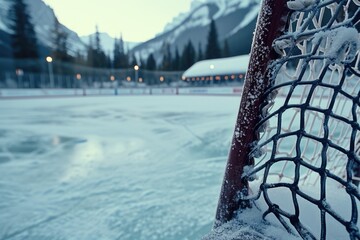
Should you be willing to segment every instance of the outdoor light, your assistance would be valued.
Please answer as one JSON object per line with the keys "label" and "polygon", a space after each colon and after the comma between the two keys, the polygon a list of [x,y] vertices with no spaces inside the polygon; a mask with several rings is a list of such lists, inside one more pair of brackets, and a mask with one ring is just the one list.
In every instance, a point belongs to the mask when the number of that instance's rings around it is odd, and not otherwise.
{"label": "outdoor light", "polygon": [[139,78],[139,81],[140,83],[144,81],[143,80],[142,78]]}
{"label": "outdoor light", "polygon": [[214,64],[211,64],[210,67],[210,69],[214,69],[215,68]]}
{"label": "outdoor light", "polygon": [[138,72],[139,68],[139,66],[137,65],[134,66],[135,74],[135,79],[134,80],[135,82],[139,80]]}
{"label": "outdoor light", "polygon": [[47,62],[50,63],[53,61],[53,60],[51,56],[47,56],[46,59]]}
{"label": "outdoor light", "polygon": [[79,74],[76,74],[76,79],[79,80],[81,79],[81,74],[77,73]]}
{"label": "outdoor light", "polygon": [[160,81],[163,82],[164,81],[164,77],[162,76],[160,76]]}
{"label": "outdoor light", "polygon": [[131,80],[131,76],[130,78],[129,76],[125,79],[130,82]]}
{"label": "outdoor light", "polygon": [[52,63],[53,60],[51,56],[47,56],[46,58],[47,64],[48,62],[49,77],[50,83],[50,87],[53,88],[54,86],[54,77]]}
{"label": "outdoor light", "polygon": [[114,81],[115,79],[116,78],[112,75],[110,78],[111,81]]}
{"label": "outdoor light", "polygon": [[16,75],[19,76],[23,76],[24,73],[22,69],[16,69]]}

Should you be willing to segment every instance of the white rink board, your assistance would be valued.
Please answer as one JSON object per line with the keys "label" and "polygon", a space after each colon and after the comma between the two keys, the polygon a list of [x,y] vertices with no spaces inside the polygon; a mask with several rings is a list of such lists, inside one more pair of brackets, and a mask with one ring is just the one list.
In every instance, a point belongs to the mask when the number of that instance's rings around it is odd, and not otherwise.
{"label": "white rink board", "polygon": [[91,89],[80,89],[82,88],[74,89],[0,89],[0,98],[20,98],[24,97],[28,98],[35,97],[76,96],[94,96],[109,95],[107,96],[116,95],[183,95],[240,95],[242,91],[242,87],[212,87],[208,88],[202,87],[180,88],[172,88],[115,88]]}

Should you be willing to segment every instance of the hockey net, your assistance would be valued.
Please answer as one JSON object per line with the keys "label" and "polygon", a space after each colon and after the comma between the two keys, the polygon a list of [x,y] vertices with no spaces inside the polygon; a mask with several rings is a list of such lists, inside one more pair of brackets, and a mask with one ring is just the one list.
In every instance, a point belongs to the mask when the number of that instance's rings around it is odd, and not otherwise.
{"label": "hockey net", "polygon": [[215,226],[231,220],[239,209],[261,205],[265,207],[263,214],[264,219],[272,219],[285,227],[288,232],[306,239],[348,239],[360,239],[359,224],[359,204],[360,196],[358,187],[360,172],[360,127],[359,123],[360,111],[360,34],[360,0],[305,0],[285,1],[264,0],[259,18],[238,117],[218,207]]}

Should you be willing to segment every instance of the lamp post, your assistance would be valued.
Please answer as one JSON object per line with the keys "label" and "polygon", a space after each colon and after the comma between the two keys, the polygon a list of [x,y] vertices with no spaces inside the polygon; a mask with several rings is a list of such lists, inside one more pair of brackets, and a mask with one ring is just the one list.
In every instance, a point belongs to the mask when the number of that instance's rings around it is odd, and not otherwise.
{"label": "lamp post", "polygon": [[75,86],[74,86],[76,89],[78,85],[80,89],[81,83],[82,82],[80,82],[82,77],[80,73],[77,73],[76,76],[76,80],[80,81],[78,82],[80,83],[75,82]]}
{"label": "lamp post", "polygon": [[48,63],[49,76],[50,82],[50,88],[54,88],[54,80],[53,71],[52,62],[53,60],[51,56],[47,56],[49,57],[46,57],[46,60]]}
{"label": "lamp post", "polygon": [[134,66],[135,74],[135,80],[133,81],[137,82],[138,80],[138,76],[139,66],[137,65]]}
{"label": "lamp post", "polygon": [[[211,71],[215,69],[215,65],[213,64],[212,64],[209,66]],[[213,86],[214,84],[214,82],[213,77],[209,79],[211,80],[210,85]]]}
{"label": "lamp post", "polygon": [[160,76],[159,81],[160,79],[160,85],[162,85],[164,83],[165,79],[165,77],[164,76]]}
{"label": "lamp post", "polygon": [[22,69],[16,69],[17,83],[17,88],[20,88],[21,85],[25,86],[24,85],[22,82],[22,77],[24,73]]}

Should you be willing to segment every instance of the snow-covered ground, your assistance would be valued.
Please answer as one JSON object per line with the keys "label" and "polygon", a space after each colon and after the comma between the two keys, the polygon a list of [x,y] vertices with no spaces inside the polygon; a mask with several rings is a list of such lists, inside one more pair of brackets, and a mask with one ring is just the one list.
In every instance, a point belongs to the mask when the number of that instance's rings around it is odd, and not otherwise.
{"label": "snow-covered ground", "polygon": [[[231,138],[240,100],[239,96],[226,97],[216,96],[152,96],[99,97],[44,99],[0,100],[0,240],[16,240],[25,239],[36,240],[49,239],[70,240],[127,239],[131,240],[154,239],[165,240],[200,239],[204,236],[209,240],[247,239],[250,235],[262,239],[288,240],[297,238],[286,233],[274,217],[267,218],[272,225],[262,221],[261,214],[256,208],[247,211],[209,235],[213,222]],[[351,213],[351,204],[344,189],[328,189],[327,202],[344,218],[349,220]],[[320,229],[317,206],[310,206],[306,201],[300,201],[302,212],[301,219],[317,235]],[[346,239],[348,235],[345,228],[335,221],[328,219],[330,239]],[[288,194],[280,191],[273,193],[272,200],[283,208],[291,212],[293,200]],[[301,188],[312,196],[317,197],[319,188]],[[261,199],[256,205],[263,211],[268,208]]]}
{"label": "snow-covered ground", "polygon": [[228,151],[239,103],[239,97],[151,96],[130,96],[126,97],[103,97],[20,100],[0,100],[0,239],[72,239],[76,240],[107,239],[199,239],[210,231],[213,221]]}

